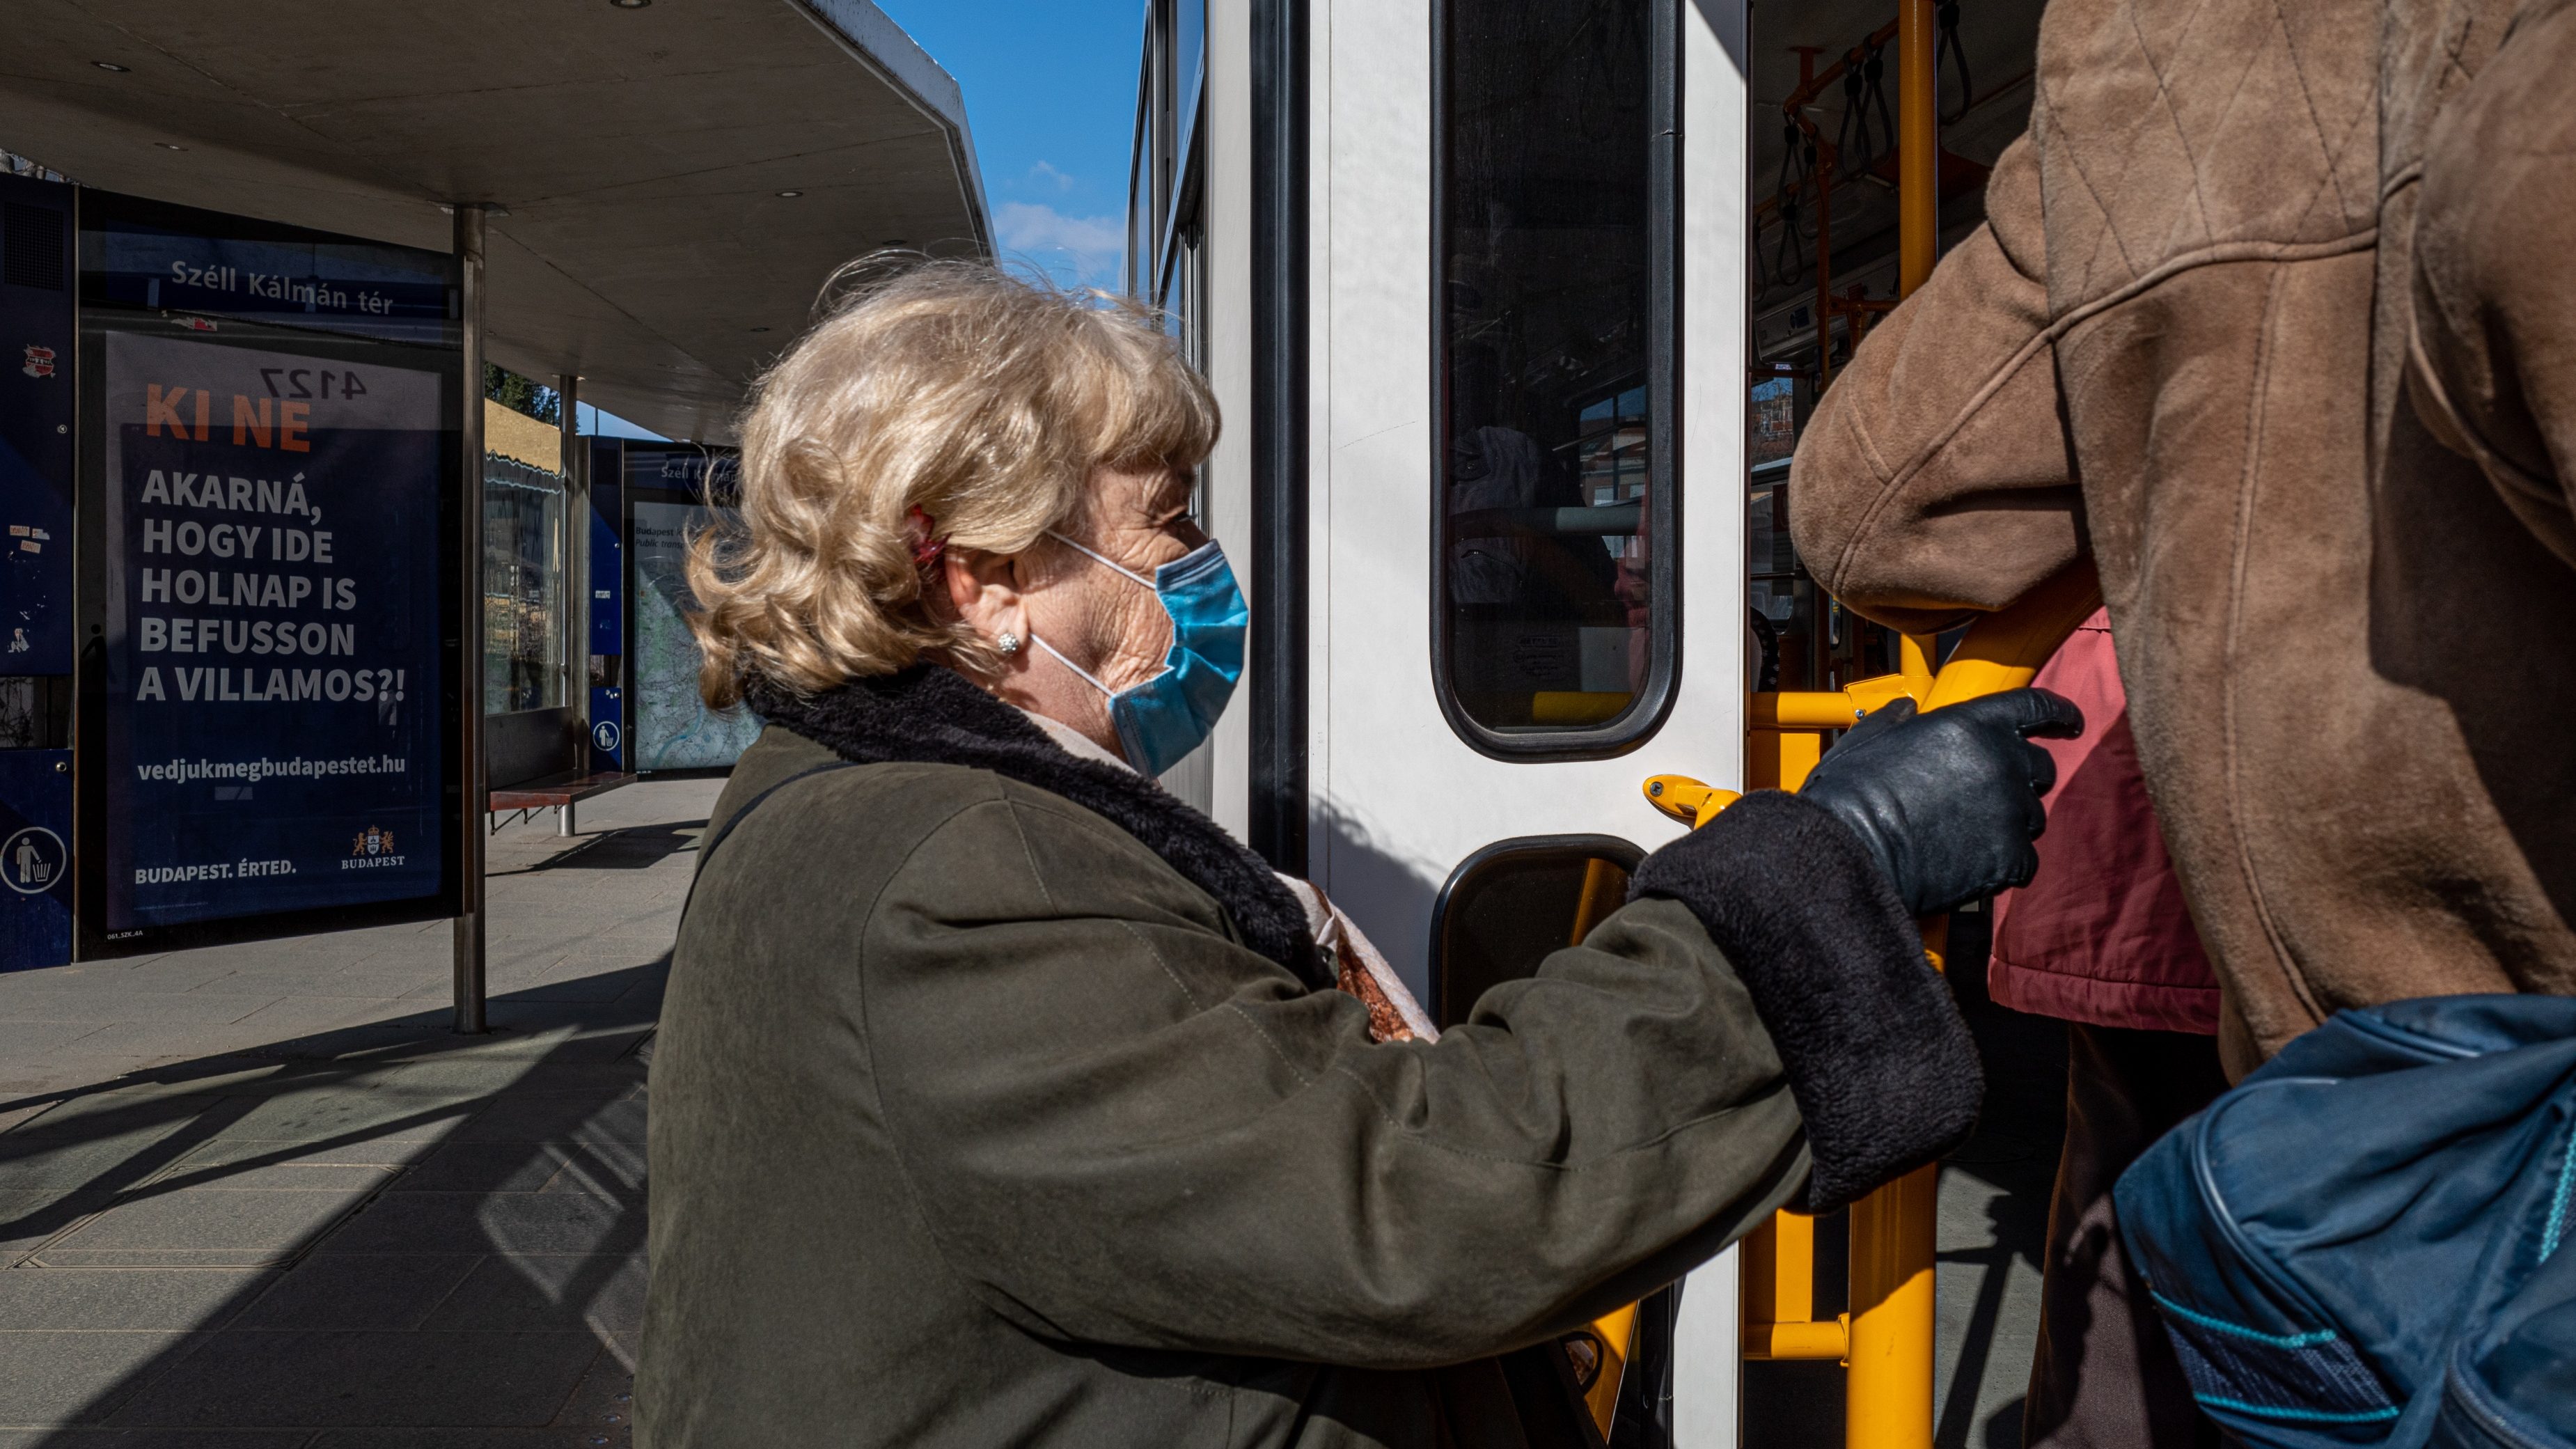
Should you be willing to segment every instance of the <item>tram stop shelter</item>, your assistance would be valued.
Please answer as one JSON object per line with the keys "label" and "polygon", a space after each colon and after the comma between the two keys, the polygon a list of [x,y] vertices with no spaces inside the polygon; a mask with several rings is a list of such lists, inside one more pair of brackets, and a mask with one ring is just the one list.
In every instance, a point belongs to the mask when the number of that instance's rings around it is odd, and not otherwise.
{"label": "tram stop shelter", "polygon": [[[675,440],[727,444],[748,384],[809,319],[821,289],[844,261],[886,247],[944,256],[990,255],[989,222],[959,86],[869,0],[580,0],[545,6],[466,0],[425,9],[292,0],[213,8],[176,0],[24,0],[10,9],[11,63],[0,81],[0,147],[84,189],[449,256],[448,376],[477,380],[487,360],[559,388],[567,519],[588,518],[575,396]],[[485,752],[529,758],[480,723],[451,739],[455,803],[440,834],[454,842],[456,1026],[479,1031],[484,997],[482,884],[488,789],[513,783]],[[451,504],[461,537],[419,539],[451,560],[454,656],[484,634],[482,508]],[[588,527],[563,527],[563,672],[577,684],[588,639]],[[481,389],[467,380],[450,426],[463,499],[479,495],[486,447]],[[568,764],[589,757],[581,688],[565,687],[560,719],[541,722]],[[484,721],[482,669],[460,665],[458,720]],[[112,936],[83,905],[80,956],[116,955]]]}

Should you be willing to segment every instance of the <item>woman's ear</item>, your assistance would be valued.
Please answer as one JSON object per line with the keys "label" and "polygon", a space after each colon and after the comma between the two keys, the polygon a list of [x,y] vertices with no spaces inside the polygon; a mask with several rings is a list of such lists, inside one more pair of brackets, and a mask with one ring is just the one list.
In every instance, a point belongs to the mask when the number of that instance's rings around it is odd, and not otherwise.
{"label": "woman's ear", "polygon": [[960,620],[989,640],[1008,632],[1027,639],[1028,633],[1025,601],[1014,556],[949,546],[943,553],[940,564],[947,602]]}

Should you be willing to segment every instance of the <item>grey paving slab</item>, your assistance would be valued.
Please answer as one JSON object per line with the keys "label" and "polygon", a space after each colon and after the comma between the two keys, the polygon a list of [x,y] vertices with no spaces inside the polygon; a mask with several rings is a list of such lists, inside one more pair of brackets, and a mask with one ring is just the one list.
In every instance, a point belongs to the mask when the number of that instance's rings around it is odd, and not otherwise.
{"label": "grey paving slab", "polygon": [[90,1057],[159,1058],[168,1056],[174,1040],[201,1054],[250,1054],[265,1048],[283,1034],[273,1028],[252,1028],[237,1022],[189,1025],[184,1028],[161,1022],[130,1019],[105,1024],[78,1040],[79,1054]]}
{"label": "grey paving slab", "polygon": [[101,1030],[103,1024],[94,1020],[0,1020],[0,1061],[9,1061],[46,1052],[72,1044]]}
{"label": "grey paving slab", "polygon": [[390,1427],[541,1427],[551,1422],[601,1350],[590,1332],[354,1332],[314,1331],[233,1331],[207,1336],[200,1347],[143,1387],[107,1417],[110,1424],[142,1426],[242,1425],[330,1427],[347,1423],[357,1405],[375,1425]]}
{"label": "grey paving slab", "polygon": [[2044,1236],[2046,1199],[2012,1194],[1954,1167],[1943,1174],[1936,1274],[1936,1426],[1944,1443],[1982,1444],[1987,1427],[2006,1420],[2017,1445],[2021,1402],[2026,1392],[2039,1318],[2041,1276],[2037,1264],[2012,1246]]}
{"label": "grey paving slab", "polygon": [[626,1449],[635,1437],[620,1431],[594,1431],[590,1428],[325,1428],[308,1449]]}
{"label": "grey paving slab", "polygon": [[10,1023],[73,1022],[113,1023],[136,1022],[225,1024],[235,1022],[288,996],[284,989],[217,995],[138,989],[120,984],[13,991],[0,996],[0,1028]]}
{"label": "grey paving slab", "polygon": [[645,1102],[631,1090],[611,1100],[590,1094],[519,1093],[497,1098],[457,1129],[453,1137],[457,1141],[589,1142],[643,1143],[646,1139]]}
{"label": "grey paving slab", "polygon": [[576,1019],[571,1023],[526,1020],[519,1012],[496,1004],[489,1015],[494,1029],[489,1050],[496,1054],[516,1054],[531,1060],[541,1059],[562,1063],[585,1062],[606,1063],[628,1058],[651,1028],[645,1025],[620,1025],[608,1028],[586,1028]]}
{"label": "grey paving slab", "polygon": [[646,1275],[642,1256],[496,1254],[479,1260],[462,1282],[431,1311],[423,1326],[430,1329],[498,1331],[586,1326],[600,1331],[638,1331],[642,1325]]}
{"label": "grey paving slab", "polygon": [[73,1428],[0,1428],[0,1449],[304,1449],[304,1444],[312,1444],[313,1428]]}
{"label": "grey paving slab", "polygon": [[520,1001],[564,1003],[609,1003],[618,1001],[632,986],[586,969],[578,973],[560,978],[549,977],[524,984],[510,983],[511,994]]}
{"label": "grey paving slab", "polygon": [[407,1019],[419,1014],[418,1002],[401,999],[399,992],[369,993],[351,992],[283,997],[231,1024],[234,1030],[258,1032],[274,1037],[285,1037],[349,1026]]}
{"label": "grey paving slab", "polygon": [[390,1188],[395,1192],[531,1193],[541,1191],[561,1173],[574,1150],[557,1144],[496,1141],[453,1141],[440,1145],[413,1164]]}
{"label": "grey paving slab", "polygon": [[50,1109],[53,1104],[50,1100],[40,1098],[8,1097],[4,1089],[0,1089],[0,1134],[4,1134]]}
{"label": "grey paving slab", "polygon": [[[310,996],[396,997],[418,984],[426,972],[408,967],[367,970],[364,961],[343,964],[228,972],[212,976],[188,988],[183,999],[253,996],[272,1000]],[[384,983],[400,982],[398,989],[383,989]]]}
{"label": "grey paving slab", "polygon": [[483,1193],[389,1192],[379,1196],[317,1247],[318,1254],[425,1252],[553,1254],[617,1254],[642,1251],[646,1218],[641,1206],[583,1193]]}
{"label": "grey paving slab", "polygon": [[634,1412],[634,1375],[632,1346],[635,1334],[615,1333],[556,1416],[555,1425],[604,1433],[630,1431]]}
{"label": "grey paving slab", "polygon": [[598,836],[570,856],[550,825],[507,829],[491,839],[492,1034],[467,1040],[448,1031],[449,927],[437,921],[0,976],[0,1329],[19,1336],[0,1345],[1,1424],[52,1427],[0,1433],[0,1449],[235,1445],[235,1449],[442,1449],[627,1444],[645,1226],[642,1081],[677,908],[693,862],[688,843],[721,781],[638,785],[584,816],[592,827],[647,825],[646,840]]}
{"label": "grey paving slab", "polygon": [[362,1090],[320,1090],[283,1095],[266,1100],[226,1124],[214,1137],[239,1140],[252,1139],[317,1141],[332,1140],[444,1139],[479,1110],[481,1104],[471,1099],[461,1100],[451,1094],[370,1089]]}
{"label": "grey paving slab", "polygon": [[0,1423],[19,1425],[67,1424],[96,1421],[112,1409],[121,1394],[149,1377],[193,1342],[192,1335],[172,1332],[134,1331],[75,1332],[0,1330],[0,1361],[9,1367],[0,1377]]}
{"label": "grey paving slab", "polygon": [[208,1185],[246,1169],[291,1164],[362,1165],[398,1168],[421,1160],[440,1148],[437,1138],[402,1137],[390,1139],[328,1140],[320,1143],[269,1139],[219,1139],[198,1145],[164,1172],[156,1183],[181,1181],[189,1185]]}
{"label": "grey paving slab", "polygon": [[549,1193],[577,1192],[629,1202],[641,1199],[647,1180],[647,1148],[643,1143],[590,1143],[575,1148],[555,1175],[539,1190]]}
{"label": "grey paving slab", "polygon": [[50,1266],[262,1265],[287,1260],[317,1239],[392,1178],[390,1169],[362,1166],[306,1166],[272,1171],[300,1173],[310,1180],[338,1179],[333,1186],[252,1190],[210,1187],[136,1196],[121,1201],[45,1247],[34,1260]]}
{"label": "grey paving slab", "polygon": [[28,1267],[0,1271],[0,1323],[17,1330],[209,1330],[223,1326],[266,1285],[274,1273],[255,1269],[62,1269]]}
{"label": "grey paving slab", "polygon": [[230,1324],[236,1330],[311,1330],[366,1331],[406,1330],[421,1327],[432,1311],[461,1284],[482,1258],[472,1254],[319,1254],[305,1258],[279,1277]]}
{"label": "grey paving slab", "polygon": [[68,1444],[46,1444],[46,1449],[304,1449],[314,1436],[308,1428],[77,1428]]}
{"label": "grey paving slab", "polygon": [[133,1186],[185,1155],[195,1140],[187,1134],[193,1119],[178,1119],[94,1137],[30,1135],[24,1129],[0,1138],[0,1190],[17,1191],[117,1190]]}
{"label": "grey paving slab", "polygon": [[0,1158],[8,1155],[11,1145],[93,1139],[148,1130],[157,1125],[193,1121],[225,1104],[228,1094],[193,1084],[140,1082],[84,1092],[58,1094],[49,1099],[45,1110],[0,1136]]}
{"label": "grey paving slab", "polygon": [[616,1064],[530,1062],[522,1059],[469,1056],[453,1056],[392,1064],[370,1075],[370,1084],[389,1090],[454,1093],[460,1096],[497,1096],[523,1092],[562,1093],[595,1091],[605,1096],[618,1095],[615,1089],[641,1085],[646,1076],[639,1067]]}

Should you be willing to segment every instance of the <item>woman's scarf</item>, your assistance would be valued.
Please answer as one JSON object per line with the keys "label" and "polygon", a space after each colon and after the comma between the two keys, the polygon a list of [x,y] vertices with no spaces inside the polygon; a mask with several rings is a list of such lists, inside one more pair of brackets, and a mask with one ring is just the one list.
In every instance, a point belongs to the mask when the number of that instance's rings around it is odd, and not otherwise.
{"label": "woman's scarf", "polygon": [[945,666],[919,664],[894,674],[857,679],[818,694],[800,695],[755,678],[746,686],[747,703],[765,719],[823,745],[852,763],[944,763],[983,769],[1069,799],[1125,830],[1221,904],[1251,950],[1283,966],[1311,987],[1334,987],[1341,963],[1322,959],[1302,902],[1261,859],[1214,823],[1142,775],[1107,763],[1077,759],[1048,738],[1028,717]]}

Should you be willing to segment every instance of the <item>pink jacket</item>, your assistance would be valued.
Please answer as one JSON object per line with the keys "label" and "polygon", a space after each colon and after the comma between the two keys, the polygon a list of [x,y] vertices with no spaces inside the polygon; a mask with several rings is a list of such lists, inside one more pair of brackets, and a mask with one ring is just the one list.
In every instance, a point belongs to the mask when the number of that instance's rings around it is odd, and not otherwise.
{"label": "pink jacket", "polygon": [[2083,710],[2088,726],[2080,739],[2039,741],[2055,757],[2059,780],[2048,800],[2049,827],[2038,843],[2039,869],[2030,886],[1997,897],[1989,985],[1994,1000],[2010,1008],[2102,1026],[2214,1034],[2219,1014],[2219,990],[2168,856],[2141,775],[2106,611],[2096,611],[2045,666],[2034,683],[2068,697]]}

